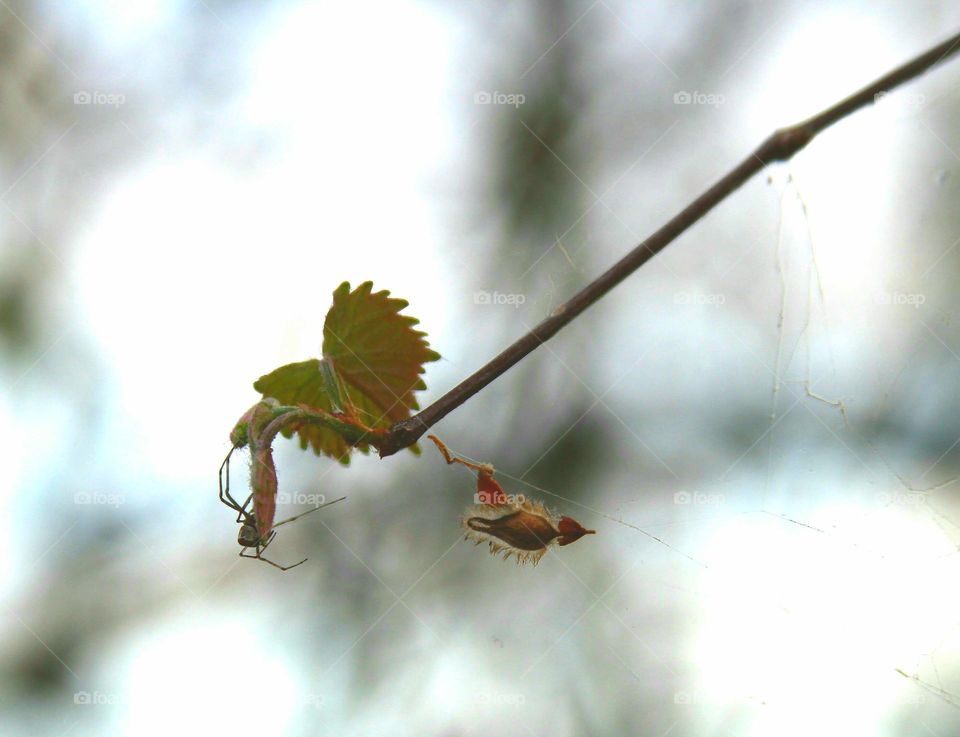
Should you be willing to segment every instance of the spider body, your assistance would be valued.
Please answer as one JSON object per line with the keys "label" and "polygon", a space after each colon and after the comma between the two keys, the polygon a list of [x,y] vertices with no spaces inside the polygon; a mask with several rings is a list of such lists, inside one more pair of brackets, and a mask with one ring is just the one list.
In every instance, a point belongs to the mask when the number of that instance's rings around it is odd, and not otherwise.
{"label": "spider body", "polygon": [[[220,487],[219,500],[238,513],[236,520],[241,526],[236,539],[241,548],[238,556],[262,561],[283,571],[289,570],[306,562],[307,558],[288,566],[283,566],[262,556],[263,553],[276,536],[275,528],[304,516],[321,508],[343,500],[345,497],[323,504],[291,517],[273,525],[267,536],[261,536],[256,517],[247,510],[254,495],[250,494],[242,505],[233,498],[229,490],[229,463],[232,453],[240,446],[234,445],[228,453],[221,466],[219,475]],[[254,555],[244,554],[251,549],[254,549]]]}

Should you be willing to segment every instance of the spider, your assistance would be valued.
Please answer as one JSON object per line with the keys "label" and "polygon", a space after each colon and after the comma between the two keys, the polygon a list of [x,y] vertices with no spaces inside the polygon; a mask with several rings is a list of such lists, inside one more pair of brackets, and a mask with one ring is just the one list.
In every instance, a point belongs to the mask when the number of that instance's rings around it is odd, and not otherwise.
{"label": "spider", "polygon": [[[219,476],[220,491],[219,496],[220,501],[237,512],[237,522],[242,523],[236,540],[241,547],[239,557],[255,559],[269,564],[283,571],[289,570],[306,562],[306,558],[292,565],[284,566],[263,557],[263,553],[276,536],[275,528],[296,520],[308,514],[345,499],[344,497],[325,503],[276,523],[266,539],[261,539],[256,519],[247,509],[253,497],[252,492],[241,506],[229,492],[229,463],[232,452],[241,446],[234,445],[228,453],[220,467]],[[256,549],[254,555],[245,554],[251,547]]]}

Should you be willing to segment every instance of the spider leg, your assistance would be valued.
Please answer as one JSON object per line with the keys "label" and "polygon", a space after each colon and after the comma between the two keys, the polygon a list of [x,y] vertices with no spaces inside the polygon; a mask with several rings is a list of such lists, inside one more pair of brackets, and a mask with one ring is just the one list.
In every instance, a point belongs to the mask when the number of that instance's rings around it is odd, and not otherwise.
{"label": "spider leg", "polygon": [[242,521],[247,522],[249,521],[254,517],[246,510],[253,497],[253,493],[250,493],[242,506],[237,507],[238,514],[236,520],[238,523]]}
{"label": "spider leg", "polygon": [[[219,496],[220,501],[227,506],[239,512],[242,508],[231,495],[229,489],[229,464],[232,454],[237,448],[237,446],[233,446],[226,456],[220,467],[219,474],[219,487],[220,491]],[[224,484],[224,477],[226,481]]]}
{"label": "spider leg", "polygon": [[[258,546],[255,555],[246,555],[245,552],[246,548],[240,548],[239,557],[254,559],[259,560],[272,566],[282,571],[286,571],[298,566],[307,561],[307,558],[297,563],[287,566],[282,566],[268,559],[264,558],[261,554],[266,546]],[[272,534],[268,540],[267,545],[273,538]]]}
{"label": "spider leg", "polygon": [[346,497],[342,497],[337,499],[317,506],[303,512],[290,517],[273,525],[274,529],[282,525],[296,520],[306,515],[333,504],[346,499]]}
{"label": "spider leg", "polygon": [[269,564],[282,571],[287,571],[300,565],[306,562],[306,558],[294,564],[287,566],[282,566],[268,559],[261,557],[257,556],[257,559]]}
{"label": "spider leg", "polygon": [[276,524],[267,539],[257,546],[257,550],[255,555],[251,556],[243,554],[243,549],[240,553],[241,557],[255,558],[271,565],[281,570],[286,571],[305,563],[308,559],[306,558],[294,564],[287,566],[282,566],[261,556],[276,536],[275,528],[281,525],[295,520],[317,510],[335,503],[346,499],[346,497],[342,497],[335,500],[328,502],[286,519]]}
{"label": "spider leg", "polygon": [[271,532],[265,541],[261,541],[257,551],[258,555],[265,550],[274,539],[276,535],[276,531],[271,531]]}

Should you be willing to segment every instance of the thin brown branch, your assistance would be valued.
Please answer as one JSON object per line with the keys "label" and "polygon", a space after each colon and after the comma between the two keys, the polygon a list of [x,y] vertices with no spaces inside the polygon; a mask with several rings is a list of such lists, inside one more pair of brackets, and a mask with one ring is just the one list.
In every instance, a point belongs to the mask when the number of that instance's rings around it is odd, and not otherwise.
{"label": "thin brown branch", "polygon": [[433,425],[493,381],[555,334],[660,251],[770,163],[789,159],[822,131],[852,113],[874,102],[878,95],[889,91],[917,77],[960,51],[960,33],[943,42],[816,115],[798,124],[777,130],[739,164],[654,233],[565,303],[560,305],[543,321],[480,369],[416,415],[393,426],[380,448],[380,456],[385,457],[413,444]]}

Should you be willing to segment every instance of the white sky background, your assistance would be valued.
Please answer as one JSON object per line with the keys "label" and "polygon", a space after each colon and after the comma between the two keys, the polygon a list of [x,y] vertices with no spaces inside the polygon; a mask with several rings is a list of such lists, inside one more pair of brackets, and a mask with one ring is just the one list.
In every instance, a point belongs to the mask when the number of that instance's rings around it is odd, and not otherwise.
{"label": "white sky background", "polygon": [[[44,507],[30,498],[69,457],[80,476],[68,487],[123,495],[122,506],[80,510],[81,530],[95,517],[155,515],[177,529],[141,527],[122,549],[121,582],[157,576],[177,595],[78,658],[79,688],[121,701],[88,709],[57,703],[42,727],[47,734],[297,734],[315,723],[337,735],[501,733],[523,723],[530,734],[575,734],[584,708],[588,723],[651,725],[674,734],[905,734],[904,713],[945,736],[960,723],[960,712],[895,672],[897,668],[960,694],[954,485],[918,500],[876,456],[862,458],[854,433],[909,362],[905,333],[916,317],[936,327],[933,307],[889,306],[878,320],[878,295],[931,293],[922,276],[953,240],[913,243],[917,263],[901,268],[905,239],[921,240],[910,213],[898,212],[908,146],[934,183],[937,166],[958,176],[957,141],[940,141],[929,111],[955,95],[957,68],[949,66],[822,136],[790,166],[752,183],[615,293],[590,325],[625,336],[585,384],[600,394],[652,343],[653,350],[606,399],[632,428],[623,441],[624,462],[597,493],[594,509],[648,528],[706,568],[607,518],[584,519],[602,533],[564,551],[532,575],[456,547],[475,562],[479,603],[537,591],[536,603],[496,611],[522,646],[517,665],[472,634],[469,605],[450,606],[451,618],[410,606],[442,635],[442,647],[424,630],[381,683],[351,682],[350,655],[321,676],[305,672],[283,630],[283,612],[297,609],[299,580],[250,563],[232,569],[232,534],[213,496],[212,478],[233,422],[256,398],[251,381],[277,365],[317,354],[330,293],[340,282],[369,280],[407,299],[445,360],[428,370],[428,401],[478,367],[499,335],[514,338],[543,305],[521,311],[477,309],[472,297],[491,264],[456,247],[466,180],[483,170],[491,117],[471,103],[481,72],[463,79],[473,39],[468,15],[423,3],[351,4],[290,3],[247,17],[228,16],[246,75],[219,114],[263,144],[232,161],[217,140],[189,144],[176,102],[159,106],[149,132],[128,127],[139,153],[110,179],[80,226],[61,278],[71,317],[62,332],[90,341],[111,391],[102,401],[109,433],[89,448],[62,447],[76,414],[45,390],[44,361],[69,368],[71,357],[55,348],[0,398],[0,433],[9,452],[1,532],[7,638],[42,637],[45,618],[32,609],[56,574],[36,558],[57,540]],[[892,6],[868,19],[859,3],[780,17],[730,74],[728,100],[705,118],[683,117],[655,155],[662,162],[694,142],[711,156],[659,174],[663,186],[642,198],[628,175],[606,199],[620,226],[600,209],[588,222],[605,235],[584,257],[591,274],[686,202],[773,129],[813,113],[957,28],[958,14],[897,34],[904,22]],[[111,78],[137,80],[131,61],[142,48],[145,79],[189,3],[81,2],[50,16],[52,26],[97,39],[102,76],[77,87],[109,91]],[[787,419],[754,448],[749,437],[733,455],[698,439],[715,408],[769,405],[777,354],[780,281],[775,267],[779,218],[784,218],[780,257],[787,291],[777,415],[816,416],[822,431],[813,443]],[[351,484],[387,498],[392,467],[364,460],[325,478],[346,494]],[[617,15],[619,44],[657,39],[639,10],[584,4],[584,12]],[[667,466],[701,461],[728,474],[639,479],[631,471],[657,453]],[[577,683],[573,666],[591,642],[604,642],[601,683]],[[835,409],[802,394],[807,350],[819,393],[851,402],[851,430]],[[458,449],[473,453],[469,431],[481,423],[468,404],[445,424]],[[605,193],[625,167],[598,154],[592,189]],[[349,647],[330,612],[316,612],[317,627],[330,632],[330,663]],[[677,293],[724,296],[724,309],[674,304]],[[679,512],[672,499],[680,491],[723,497]],[[562,362],[584,349],[561,336],[550,346]],[[825,297],[811,300],[812,245]],[[277,453],[301,473],[324,462]],[[410,615],[399,606],[381,624],[389,633]],[[341,533],[353,545],[364,518],[353,515]],[[942,467],[916,485],[924,489],[950,477]],[[698,80],[676,80],[677,89],[701,89]],[[80,108],[77,135],[93,123]],[[592,399],[570,376],[566,389]]]}

